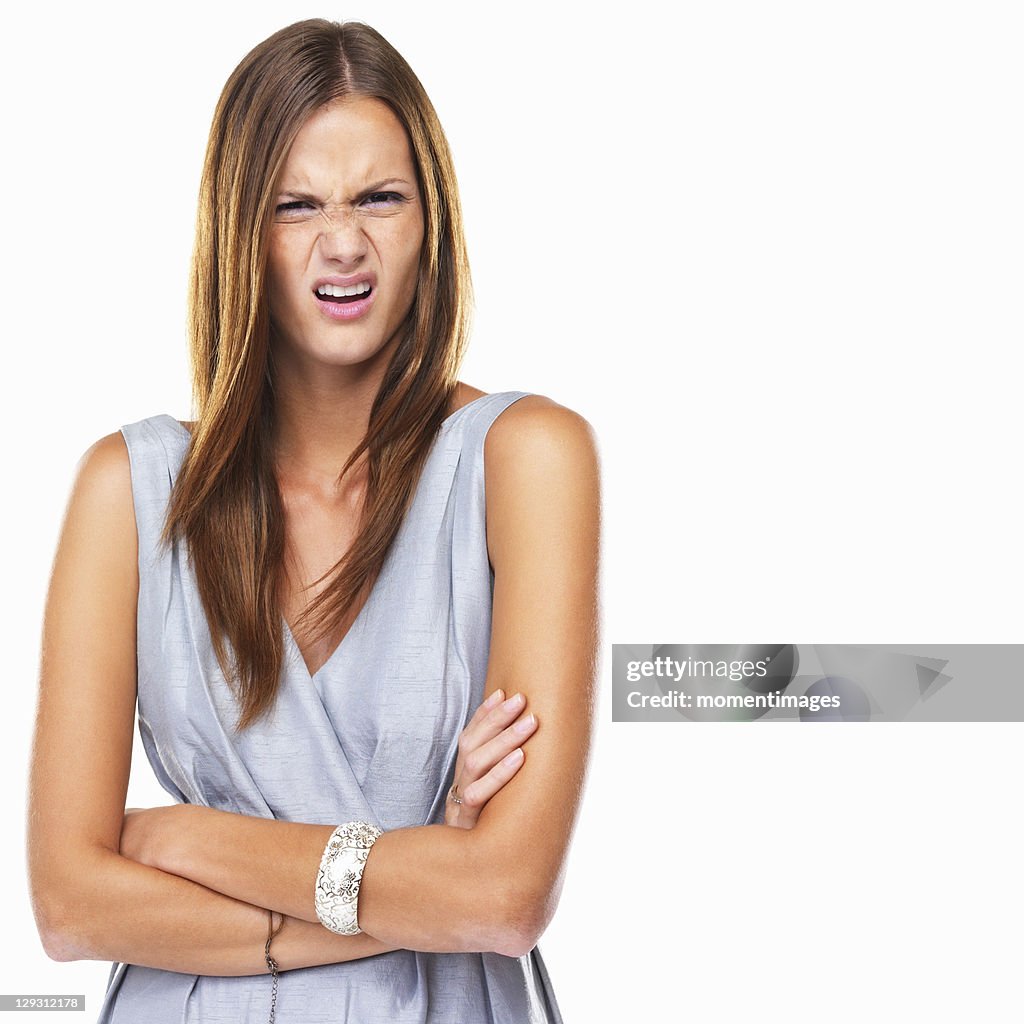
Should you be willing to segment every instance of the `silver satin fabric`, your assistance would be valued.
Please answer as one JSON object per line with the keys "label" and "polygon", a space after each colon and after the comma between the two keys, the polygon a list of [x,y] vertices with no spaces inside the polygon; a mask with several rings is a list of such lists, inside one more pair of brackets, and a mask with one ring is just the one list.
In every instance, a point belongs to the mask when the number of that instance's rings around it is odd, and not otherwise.
{"label": "silver satin fabric", "polygon": [[[363,819],[385,830],[443,822],[446,793],[453,780],[459,735],[483,697],[488,655],[493,582],[486,551],[483,446],[488,427],[502,411],[528,392],[512,391],[485,395],[448,416],[435,439],[410,508],[369,597],[339,648],[311,679],[291,635],[286,631],[286,663],[274,715],[238,736],[230,730],[238,710],[217,663],[193,573],[180,546],[165,554],[156,547],[170,491],[188,444],[189,434],[172,416],[161,414],[121,428],[129,449],[139,542],[138,669],[139,728],[145,751],[160,784],[176,800],[254,816],[326,824]],[[561,1024],[561,1016],[539,949],[519,958],[490,953],[441,954],[401,950],[340,964],[284,971],[280,976],[276,1024],[490,1024]],[[240,977],[200,976],[114,963],[98,1024],[258,1024],[270,1017],[270,975]]]}

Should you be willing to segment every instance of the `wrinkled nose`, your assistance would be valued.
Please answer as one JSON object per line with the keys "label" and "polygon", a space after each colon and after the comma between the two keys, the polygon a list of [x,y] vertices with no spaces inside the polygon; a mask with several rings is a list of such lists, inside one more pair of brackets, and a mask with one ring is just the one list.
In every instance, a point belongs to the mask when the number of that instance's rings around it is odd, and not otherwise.
{"label": "wrinkled nose", "polygon": [[322,229],[319,238],[321,252],[325,259],[348,265],[357,264],[366,253],[368,248],[368,239],[357,217],[350,211],[340,211],[331,216],[324,216]]}

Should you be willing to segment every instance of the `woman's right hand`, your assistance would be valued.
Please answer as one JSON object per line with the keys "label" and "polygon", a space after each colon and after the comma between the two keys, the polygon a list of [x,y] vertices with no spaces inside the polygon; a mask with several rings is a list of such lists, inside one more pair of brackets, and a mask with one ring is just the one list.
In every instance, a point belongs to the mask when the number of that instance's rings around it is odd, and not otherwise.
{"label": "woman's right hand", "polygon": [[446,800],[445,824],[466,829],[473,828],[484,805],[514,777],[524,761],[522,745],[537,729],[536,715],[524,713],[526,699],[520,692],[505,702],[503,690],[498,689],[479,707],[459,737],[459,752],[456,764],[454,794],[462,799],[457,804],[450,790]]}

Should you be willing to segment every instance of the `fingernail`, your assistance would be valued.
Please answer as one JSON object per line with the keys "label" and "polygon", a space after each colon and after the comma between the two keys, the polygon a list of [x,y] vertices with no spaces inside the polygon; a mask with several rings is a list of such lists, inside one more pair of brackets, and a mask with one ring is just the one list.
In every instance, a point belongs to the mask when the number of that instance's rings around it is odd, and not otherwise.
{"label": "fingernail", "polygon": [[495,706],[504,698],[504,691],[500,688],[490,695],[485,702],[486,707],[491,708]]}
{"label": "fingernail", "polygon": [[536,719],[532,713],[521,721],[514,724],[514,731],[520,734],[525,734],[531,732],[536,724]]}
{"label": "fingernail", "polygon": [[523,697],[521,693],[517,693],[506,701],[503,707],[508,710],[512,710],[523,703]]}
{"label": "fingernail", "polygon": [[517,748],[517,749],[505,757],[503,762],[506,766],[513,767],[523,760],[524,754],[521,748]]}

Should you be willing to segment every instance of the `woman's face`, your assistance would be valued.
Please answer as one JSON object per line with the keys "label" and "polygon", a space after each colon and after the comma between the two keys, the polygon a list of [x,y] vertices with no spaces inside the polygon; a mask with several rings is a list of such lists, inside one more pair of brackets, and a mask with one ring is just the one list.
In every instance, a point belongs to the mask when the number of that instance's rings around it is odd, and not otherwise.
{"label": "woman's face", "polygon": [[370,97],[346,97],[323,107],[304,124],[289,152],[278,186],[270,241],[268,289],[276,366],[291,365],[301,372],[315,365],[352,366],[386,364],[398,342],[397,333],[414,300],[424,231],[424,218],[411,148],[404,128],[386,103]]}

